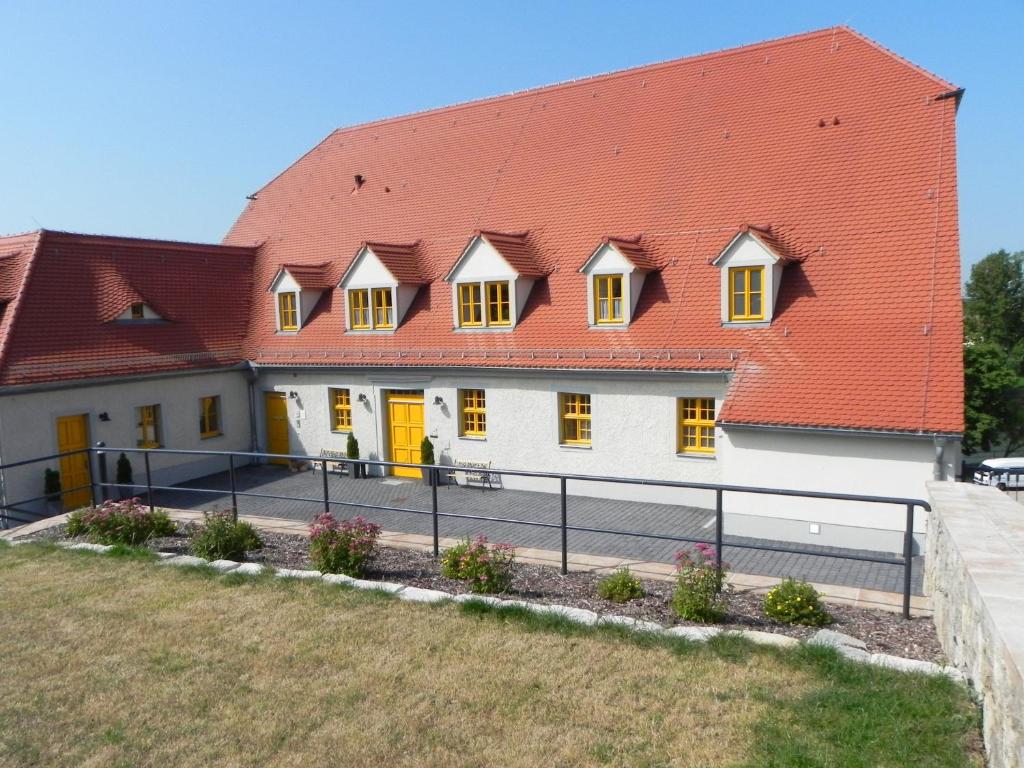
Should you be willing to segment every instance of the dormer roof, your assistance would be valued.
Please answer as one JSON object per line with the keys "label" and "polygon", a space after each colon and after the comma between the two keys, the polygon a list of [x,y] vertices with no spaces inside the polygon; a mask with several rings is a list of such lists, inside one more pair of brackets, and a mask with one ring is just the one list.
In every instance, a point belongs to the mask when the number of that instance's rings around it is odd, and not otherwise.
{"label": "dormer roof", "polygon": [[479,230],[474,233],[445,278],[446,281],[452,278],[476,241],[481,239],[488,243],[508,264],[519,276],[529,279],[537,279],[546,275],[549,270],[544,269],[529,241],[527,232],[506,233],[494,231]]}
{"label": "dormer roof", "polygon": [[418,252],[418,242],[403,244],[386,243],[375,241],[363,241],[352,261],[338,283],[343,285],[358,263],[365,249],[371,251],[399,284],[422,285],[430,282],[429,278],[425,276]]}
{"label": "dormer roof", "polygon": [[790,248],[785,243],[779,236],[774,233],[770,225],[764,226],[745,224],[738,228],[737,233],[710,263],[716,267],[737,241],[746,236],[751,237],[759,243],[778,261],[786,263],[791,263],[803,261],[804,257],[796,253]]}
{"label": "dormer roof", "polygon": [[609,246],[613,248],[636,269],[643,272],[656,271],[659,266],[641,242],[640,237],[630,239],[606,236],[590,255],[580,268],[579,272],[585,272],[590,264],[600,253],[604,246]]}
{"label": "dormer roof", "polygon": [[275,276],[268,289],[272,291],[283,273],[288,273],[303,291],[320,291],[329,290],[335,286],[329,278],[328,272],[329,264],[325,262],[318,264],[280,264]]}

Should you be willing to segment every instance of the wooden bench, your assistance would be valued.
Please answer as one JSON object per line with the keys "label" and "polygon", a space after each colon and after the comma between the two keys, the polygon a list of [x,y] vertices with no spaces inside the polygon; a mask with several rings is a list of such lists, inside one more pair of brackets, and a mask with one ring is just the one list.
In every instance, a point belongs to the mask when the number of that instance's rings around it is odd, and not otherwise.
{"label": "wooden bench", "polygon": [[448,472],[448,481],[458,483],[457,475],[461,474],[464,478],[463,482],[467,487],[472,483],[478,483],[482,490],[489,488],[494,489],[493,475],[490,471],[491,462],[479,462],[455,461],[453,469]]}
{"label": "wooden bench", "polygon": [[[328,459],[326,466],[329,472],[333,471],[341,474],[346,473],[351,474],[348,458],[345,452],[326,449],[322,449],[319,456],[323,459]],[[324,466],[323,462],[313,462],[312,469],[314,473]]]}

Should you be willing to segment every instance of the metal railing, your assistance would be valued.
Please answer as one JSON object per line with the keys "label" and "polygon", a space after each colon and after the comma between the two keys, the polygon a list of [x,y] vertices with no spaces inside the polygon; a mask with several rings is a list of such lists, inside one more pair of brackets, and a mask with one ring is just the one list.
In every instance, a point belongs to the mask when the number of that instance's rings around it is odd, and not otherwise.
{"label": "metal railing", "polygon": [[[101,443],[92,448],[34,458],[0,466],[0,472],[27,465],[56,459],[85,452],[90,455],[90,485],[61,492],[65,494],[90,487],[94,504],[100,503],[109,489],[135,489],[140,486],[109,482],[106,458],[109,453],[142,454],[145,478],[145,496],[150,508],[154,508],[154,493],[160,491],[208,494],[230,494],[232,515],[237,519],[239,497],[320,503],[328,514],[335,506],[371,509],[404,514],[429,515],[432,521],[433,555],[440,554],[440,518],[458,519],[555,529],[560,531],[561,573],[568,573],[569,532],[580,532],[688,543],[713,544],[720,564],[727,547],[901,566],[903,570],[902,609],[904,618],[910,618],[911,587],[913,574],[913,543],[915,510],[931,511],[928,502],[920,499],[675,481],[489,468],[481,470],[489,475],[557,480],[559,485],[559,523],[445,511],[439,508],[438,489],[450,473],[467,470],[451,465],[431,465],[373,460],[272,453],[152,448],[108,448]],[[813,551],[783,544],[725,542],[723,500],[726,493],[776,496],[897,506],[905,512],[901,556]],[[714,539],[623,529],[568,524],[568,481],[588,483],[602,483],[715,492]],[[382,475],[394,468],[408,468],[426,472],[431,481],[431,509],[426,510],[331,498],[328,479],[328,467],[336,463],[351,466],[350,477],[368,477],[367,467],[379,467]],[[315,498],[263,493],[238,489],[237,471],[240,467],[266,460],[301,462],[319,466],[322,471],[322,494]],[[229,481],[228,490],[154,484],[151,456],[223,457]],[[10,511],[48,497],[39,497],[6,504],[0,509],[8,518],[18,520]]]}

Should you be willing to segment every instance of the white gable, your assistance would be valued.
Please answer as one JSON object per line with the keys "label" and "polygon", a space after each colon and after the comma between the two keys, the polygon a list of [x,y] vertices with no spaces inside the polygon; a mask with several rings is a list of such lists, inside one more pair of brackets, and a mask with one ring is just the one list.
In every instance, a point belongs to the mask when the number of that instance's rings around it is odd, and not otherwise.
{"label": "white gable", "polygon": [[368,247],[363,247],[360,251],[342,279],[341,287],[345,289],[355,288],[394,287],[398,285],[398,281],[373,251]]}
{"label": "white gable", "polygon": [[626,273],[634,271],[635,266],[620,253],[613,245],[607,243],[600,246],[594,254],[580,270],[587,274],[593,274]]}
{"label": "white gable", "polygon": [[271,285],[269,290],[274,293],[291,292],[301,291],[301,288],[291,275],[286,270],[281,269]]}
{"label": "white gable", "polygon": [[492,245],[485,238],[477,236],[471,243],[464,252],[459,261],[447,278],[449,282],[471,282],[493,280],[511,280],[518,277],[518,273]]}

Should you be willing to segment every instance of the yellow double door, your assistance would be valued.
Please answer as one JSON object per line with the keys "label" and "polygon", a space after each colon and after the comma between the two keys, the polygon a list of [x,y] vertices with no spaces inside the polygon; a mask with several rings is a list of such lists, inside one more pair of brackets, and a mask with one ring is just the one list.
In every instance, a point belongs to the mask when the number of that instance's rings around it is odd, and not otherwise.
{"label": "yellow double door", "polygon": [[[68,511],[92,504],[91,478],[88,452],[61,457],[60,462],[60,474],[61,488],[69,491],[62,494],[63,508]],[[56,423],[58,453],[64,453],[74,451],[83,451],[88,448],[88,417],[84,414],[57,418]]]}
{"label": "yellow double door", "polygon": [[[387,395],[387,406],[389,437],[389,460],[394,462],[413,463],[421,463],[421,445],[424,435],[424,397],[422,391],[389,391]],[[399,477],[419,478],[423,475],[419,469],[408,467],[392,467],[392,474]]]}

